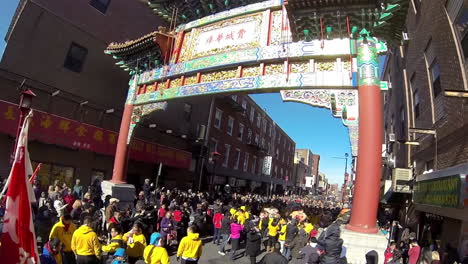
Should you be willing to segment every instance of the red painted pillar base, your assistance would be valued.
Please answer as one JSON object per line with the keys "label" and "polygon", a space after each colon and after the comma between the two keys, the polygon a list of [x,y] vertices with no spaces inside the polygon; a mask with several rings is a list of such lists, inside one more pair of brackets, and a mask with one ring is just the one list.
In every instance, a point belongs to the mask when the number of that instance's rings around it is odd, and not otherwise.
{"label": "red painted pillar base", "polygon": [[378,56],[374,39],[370,38],[364,41],[362,37],[358,42],[358,54],[359,86],[358,90],[359,102],[359,135],[357,165],[357,175],[355,183],[350,223],[347,225],[347,229],[362,233],[377,233],[378,229],[376,225],[380,191],[380,184],[382,165],[381,155],[383,131],[382,102],[378,76]]}
{"label": "red painted pillar base", "polygon": [[130,126],[131,120],[132,115],[134,106],[130,104],[126,104],[124,110],[120,127],[115,157],[112,177],[111,182],[116,183],[126,183],[126,170],[128,150],[128,145],[127,143]]}

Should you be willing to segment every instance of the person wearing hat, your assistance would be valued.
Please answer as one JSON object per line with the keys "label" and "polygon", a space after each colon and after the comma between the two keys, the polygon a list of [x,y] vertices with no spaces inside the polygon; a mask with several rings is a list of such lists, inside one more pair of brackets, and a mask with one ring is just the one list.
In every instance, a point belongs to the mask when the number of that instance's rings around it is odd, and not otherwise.
{"label": "person wearing hat", "polygon": [[111,264],[127,264],[126,257],[127,259],[126,253],[124,248],[118,248],[115,253],[114,255],[113,262],[112,260]]}
{"label": "person wearing hat", "polygon": [[160,233],[156,232],[151,235],[150,241],[150,245],[146,247],[145,247],[143,255],[145,263],[148,264],[169,264],[169,257],[166,249],[161,244],[161,239],[162,237]]}

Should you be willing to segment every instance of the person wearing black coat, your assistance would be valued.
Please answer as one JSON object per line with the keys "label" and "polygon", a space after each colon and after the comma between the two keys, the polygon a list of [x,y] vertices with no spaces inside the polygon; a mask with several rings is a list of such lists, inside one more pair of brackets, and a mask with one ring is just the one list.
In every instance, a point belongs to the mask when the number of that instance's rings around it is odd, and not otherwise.
{"label": "person wearing black coat", "polygon": [[342,249],[343,241],[340,237],[340,228],[338,224],[332,224],[324,231],[323,231],[318,240],[318,244],[323,247],[325,252],[322,258],[320,263],[325,264],[335,264],[340,263],[340,257]]}
{"label": "person wearing black coat", "polygon": [[231,214],[228,211],[224,213],[226,214],[222,220],[221,225],[221,243],[219,247],[218,253],[221,255],[225,255],[225,247],[229,241],[230,235],[231,229],[230,231],[230,226],[232,222],[231,218]]}
{"label": "person wearing black coat", "polygon": [[247,234],[245,254],[250,257],[250,262],[251,264],[255,264],[256,262],[256,258],[260,253],[261,246],[261,242],[262,238],[260,233],[259,232],[258,228],[254,227],[253,226]]}
{"label": "person wearing black coat", "polygon": [[317,240],[315,237],[311,237],[307,245],[300,250],[299,253],[302,257],[299,261],[299,264],[319,264],[320,260],[320,256],[319,252],[317,248]]}
{"label": "person wearing black coat", "polygon": [[283,255],[289,260],[291,256],[291,252],[292,246],[290,245],[293,241],[294,239],[297,235],[299,231],[298,227],[297,226],[297,221],[296,219],[292,219],[288,224],[286,228],[285,246],[284,249]]}
{"label": "person wearing black coat", "polygon": [[289,245],[289,246],[291,249],[291,254],[292,258],[297,260],[301,258],[303,256],[300,254],[300,250],[307,244],[308,240],[308,236],[304,230],[300,230],[298,234]]}
{"label": "person wearing black coat", "polygon": [[280,255],[279,249],[280,251],[281,245],[278,243],[277,242],[274,246],[274,251],[266,254],[261,260],[258,264],[288,264],[288,260],[281,254]]}

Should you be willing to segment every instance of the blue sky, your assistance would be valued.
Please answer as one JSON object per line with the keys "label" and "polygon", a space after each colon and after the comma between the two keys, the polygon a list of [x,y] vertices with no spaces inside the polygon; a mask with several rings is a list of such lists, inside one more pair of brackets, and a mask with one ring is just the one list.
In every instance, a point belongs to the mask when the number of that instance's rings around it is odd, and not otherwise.
{"label": "blue sky", "polygon": [[[343,183],[345,160],[339,159],[335,159],[332,157],[344,157],[344,153],[351,153],[348,133],[347,129],[338,118],[334,118],[329,110],[299,103],[289,102],[283,102],[279,93],[273,93],[269,94],[256,94],[251,96],[296,143],[296,148],[309,148],[313,153],[321,156],[319,169],[326,174],[330,183]],[[348,164],[348,173],[350,167]]]}
{"label": "blue sky", "polygon": [[10,24],[11,19],[15,11],[18,4],[19,0],[3,0],[1,4],[0,13],[0,58],[3,54],[3,52],[6,44],[4,39],[7,31]]}

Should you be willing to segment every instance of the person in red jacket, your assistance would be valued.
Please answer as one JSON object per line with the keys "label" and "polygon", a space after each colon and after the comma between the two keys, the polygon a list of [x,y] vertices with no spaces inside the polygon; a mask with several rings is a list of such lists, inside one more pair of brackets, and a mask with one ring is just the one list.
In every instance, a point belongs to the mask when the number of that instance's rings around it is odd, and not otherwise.
{"label": "person in red jacket", "polygon": [[389,260],[391,260],[393,257],[396,246],[396,242],[392,241],[389,245],[387,249],[385,250],[384,255],[384,264],[387,264]]}
{"label": "person in red jacket", "polygon": [[408,252],[409,258],[409,264],[417,264],[420,254],[421,249],[418,244],[417,240],[412,240],[410,244],[410,248]]}
{"label": "person in red jacket", "polygon": [[217,210],[213,218],[214,229],[213,242],[214,244],[219,245],[221,236],[220,235],[221,233],[222,221],[224,217],[224,215],[218,210]]}

